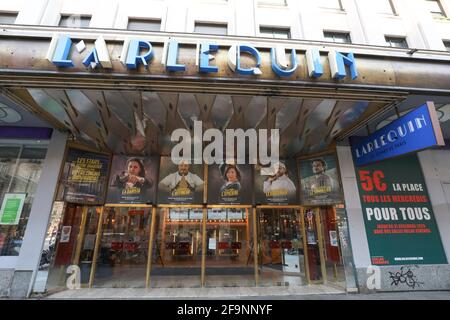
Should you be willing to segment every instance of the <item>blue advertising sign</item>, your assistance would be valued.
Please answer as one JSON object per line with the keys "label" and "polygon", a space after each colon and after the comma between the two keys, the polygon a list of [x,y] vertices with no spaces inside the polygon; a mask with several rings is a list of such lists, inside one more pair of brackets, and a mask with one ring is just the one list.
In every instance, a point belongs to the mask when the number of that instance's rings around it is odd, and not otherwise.
{"label": "blue advertising sign", "polygon": [[435,146],[441,146],[445,145],[433,102],[427,102],[427,103],[399,118],[377,131],[366,137],[352,137],[350,138],[354,160],[357,166],[365,165],[374,162]]}

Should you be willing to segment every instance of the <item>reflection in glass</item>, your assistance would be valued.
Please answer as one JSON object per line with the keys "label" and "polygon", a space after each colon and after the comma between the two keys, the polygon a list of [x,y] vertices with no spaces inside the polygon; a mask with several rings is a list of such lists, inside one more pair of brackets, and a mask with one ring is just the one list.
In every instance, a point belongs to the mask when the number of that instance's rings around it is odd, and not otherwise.
{"label": "reflection in glass", "polygon": [[[67,289],[68,285],[73,289],[80,285],[80,287],[88,287],[93,256],[97,229],[101,207],[83,206],[68,203],[61,224],[59,225],[58,232],[56,239],[56,250],[49,272],[47,286],[48,291],[59,289]],[[69,284],[66,282],[70,276]]]}
{"label": "reflection in glass", "polygon": [[101,238],[97,260],[93,287],[131,287],[136,288],[145,286],[145,280],[147,264],[148,245],[149,241],[150,215],[151,210],[149,208],[109,207],[105,207],[103,217]]}
{"label": "reflection in glass", "polygon": [[235,208],[216,208],[212,209],[208,209],[208,216],[206,228],[206,243],[207,247],[206,256],[206,286],[254,286],[255,284],[253,249],[253,242],[249,241],[252,234],[251,221],[248,208],[239,209]]}
{"label": "reflection in glass", "polygon": [[327,274],[327,280],[345,288],[345,274],[341,254],[339,239],[338,221],[334,207],[329,206],[320,208],[320,214],[324,247],[324,257]]}
{"label": "reflection in glass", "polygon": [[199,287],[201,283],[202,232],[203,209],[191,208],[162,208],[157,211],[155,226],[155,239],[153,242],[151,279],[150,287]]}
{"label": "reflection in glass", "polygon": [[258,238],[259,244],[259,284],[262,286],[277,286],[302,285],[306,284],[305,262],[301,229],[301,223],[296,210],[292,209],[260,209],[258,218],[259,222]]}
{"label": "reflection in glass", "polygon": [[20,251],[32,204],[37,187],[46,153],[46,146],[28,146],[24,145],[18,146],[4,145],[0,145],[0,205],[6,193],[26,193],[26,199],[20,217],[18,225],[0,225],[0,256],[18,256]]}
{"label": "reflection in glass", "polygon": [[304,224],[305,228],[306,240],[306,247],[307,245],[306,253],[308,258],[308,262],[309,278],[311,282],[322,281],[323,277],[322,276],[320,250],[318,230],[317,228],[316,213],[313,209],[307,208],[303,212]]}

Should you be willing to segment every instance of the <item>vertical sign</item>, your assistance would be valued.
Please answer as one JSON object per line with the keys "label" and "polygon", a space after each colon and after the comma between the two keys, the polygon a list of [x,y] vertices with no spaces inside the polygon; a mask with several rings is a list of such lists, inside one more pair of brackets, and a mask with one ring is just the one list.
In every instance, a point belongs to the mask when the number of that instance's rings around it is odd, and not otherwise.
{"label": "vertical sign", "polygon": [[419,162],[416,154],[410,154],[362,167],[355,167],[359,190],[372,264],[377,265],[422,264],[447,264],[445,255]]}

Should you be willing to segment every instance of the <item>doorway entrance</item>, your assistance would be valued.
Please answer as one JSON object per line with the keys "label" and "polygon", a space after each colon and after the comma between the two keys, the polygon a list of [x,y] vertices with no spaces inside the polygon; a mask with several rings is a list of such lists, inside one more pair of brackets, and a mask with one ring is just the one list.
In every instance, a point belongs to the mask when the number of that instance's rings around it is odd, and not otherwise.
{"label": "doorway entrance", "polygon": [[90,275],[94,254],[97,229],[101,213],[103,208],[99,206],[89,206],[67,203],[65,211],[59,229],[56,241],[56,249],[52,264],[49,270],[47,285],[47,290],[67,288],[67,281],[70,276],[74,275],[69,282],[74,286],[80,284],[81,288],[89,286]]}
{"label": "doorway entrance", "polygon": [[261,207],[257,209],[258,260],[258,284],[261,286],[293,286],[304,285],[308,283],[307,276],[304,239],[302,223],[300,215],[300,208],[282,207]]}

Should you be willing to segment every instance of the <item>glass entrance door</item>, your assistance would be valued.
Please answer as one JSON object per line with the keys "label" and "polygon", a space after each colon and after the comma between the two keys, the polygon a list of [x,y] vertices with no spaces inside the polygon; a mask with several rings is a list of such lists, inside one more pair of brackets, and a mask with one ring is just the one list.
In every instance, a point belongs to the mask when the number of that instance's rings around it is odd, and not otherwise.
{"label": "glass entrance door", "polygon": [[339,236],[340,232],[339,227],[339,222],[334,206],[326,206],[315,209],[320,213],[322,238],[324,250],[324,259],[327,278],[328,282],[331,282],[343,288],[346,288],[345,277],[345,273],[341,251],[341,248]]}
{"label": "glass entrance door", "polygon": [[71,276],[69,283],[72,288],[76,288],[78,284],[82,287],[88,287],[94,252],[97,229],[99,218],[102,208],[93,206],[84,206],[75,204],[67,203],[65,213],[59,226],[56,241],[56,249],[49,273],[47,284],[47,290],[62,288],[67,289],[67,279]]}
{"label": "glass entrance door", "polygon": [[150,285],[152,287],[201,287],[201,272],[203,245],[202,239],[204,230],[203,227],[203,219],[204,211],[202,207],[189,207],[179,206],[175,207],[159,208],[156,214],[154,228],[155,236],[153,241]]}
{"label": "glass entrance door", "polygon": [[288,208],[260,208],[258,211],[258,246],[259,250],[258,255],[259,286],[276,286],[303,285],[307,284],[305,262],[304,241],[302,231],[302,225],[298,209]]}
{"label": "glass entrance door", "polygon": [[206,286],[236,287],[245,286],[255,286],[255,275],[253,251],[252,230],[253,221],[251,213],[251,208],[242,208],[224,207],[220,208],[217,207],[208,209],[206,224],[206,245],[207,245],[205,266],[206,270]]}
{"label": "glass entrance door", "polygon": [[101,236],[99,246],[97,253],[95,275],[93,285],[95,287],[120,287],[124,288],[131,287],[136,288],[145,287],[145,282],[147,267],[147,260],[149,240],[151,215],[151,208],[147,207],[107,206],[104,209],[101,230]]}

